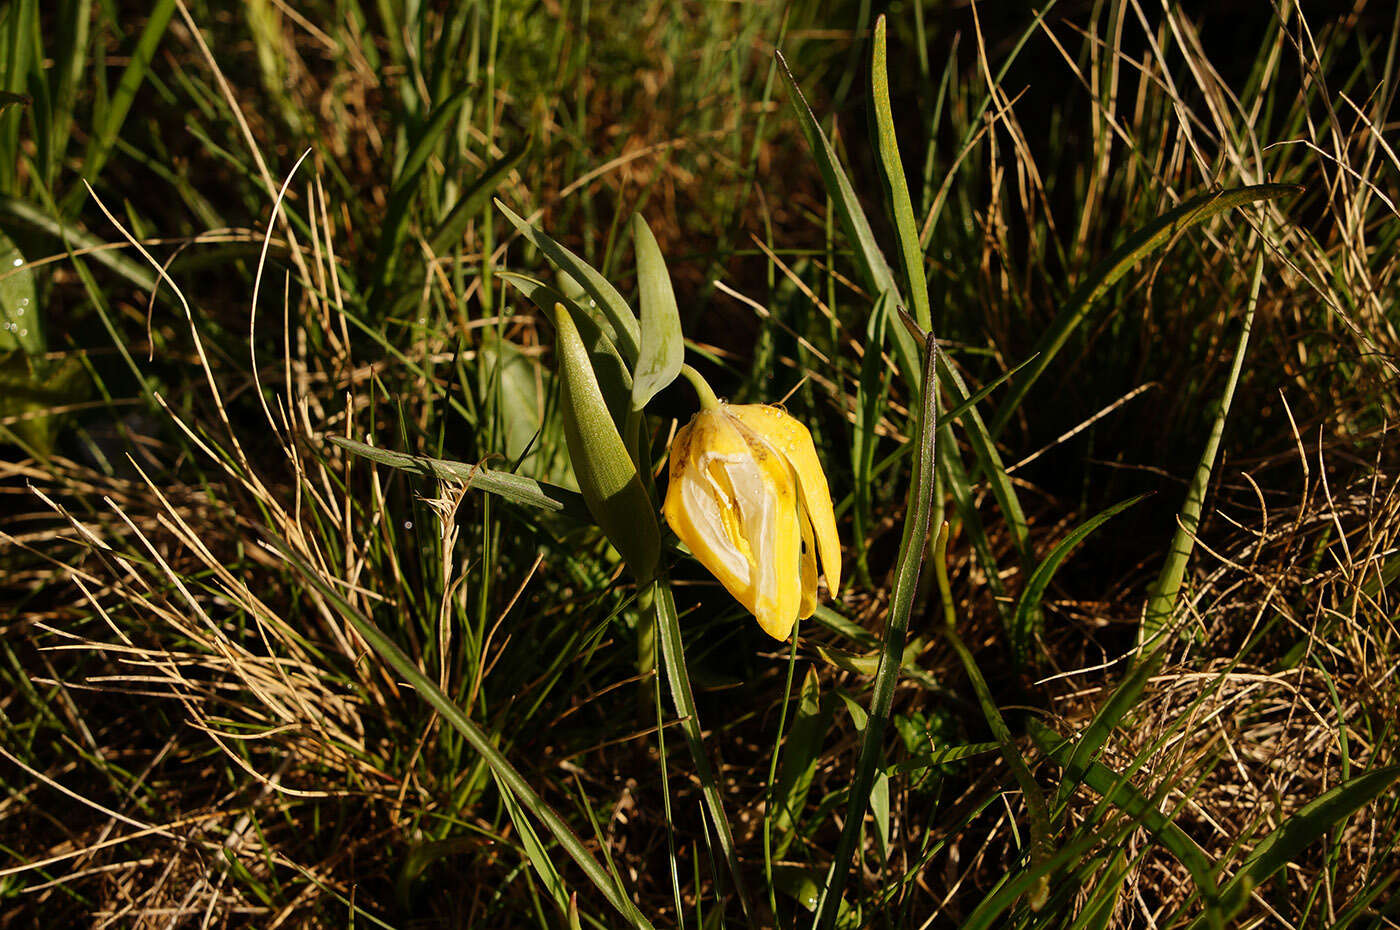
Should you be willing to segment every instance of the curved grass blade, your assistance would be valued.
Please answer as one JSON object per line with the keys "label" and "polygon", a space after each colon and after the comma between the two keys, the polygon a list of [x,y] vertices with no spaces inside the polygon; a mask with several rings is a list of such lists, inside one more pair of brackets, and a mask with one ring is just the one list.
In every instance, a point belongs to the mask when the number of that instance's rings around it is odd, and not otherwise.
{"label": "curved grass blade", "polygon": [[599,864],[568,825],[543,799],[499,751],[488,736],[387,636],[371,621],[350,604],[280,540],[270,539],[264,543],[296,569],[303,580],[312,587],[350,623],[369,645],[398,675],[402,676],[485,761],[504,792],[510,792],[518,803],[538,820],[617,911],[639,928],[651,928],[650,923],[639,914],[619,885]]}
{"label": "curved grass blade", "polygon": [[856,845],[862,830],[903,654],[908,624],[929,533],[936,461],[934,438],[937,430],[937,403],[936,342],[930,334],[924,343],[918,433],[903,535],[899,551],[880,661],[873,688],[868,716],[848,800],[846,815],[814,925],[817,930],[829,930],[835,923]]}
{"label": "curved grass blade", "polygon": [[730,825],[724,810],[718,783],[706,752],[685,658],[678,617],[670,584],[663,578],[658,578],[651,586],[663,662],[681,728],[689,749],[710,819],[744,913],[749,916],[753,915],[744,884]]}
{"label": "curved grass blade", "polygon": [[389,451],[341,436],[326,435],[327,441],[373,462],[420,475],[465,483],[468,487],[475,488],[525,506],[569,516],[584,522],[592,522],[592,518],[580,493],[522,476],[489,468],[485,466]]}
{"label": "curved grass blade", "polygon": [[1140,495],[1112,506],[1082,524],[1058,543],[1045,558],[1030,577],[1016,605],[1009,634],[1014,659],[1019,665],[1027,660],[1031,651],[1031,646],[1043,620],[1041,605],[1044,593],[1060,566],[1077,547],[1104,522],[1143,499],[1146,495]]}
{"label": "curved grass blade", "polygon": [[619,349],[629,361],[636,361],[639,351],[639,326],[636,316],[618,291],[597,270],[518,215],[497,198],[495,204],[522,235],[539,249],[554,267],[571,277],[592,297],[613,328]]}
{"label": "curved grass blade", "polygon": [[1037,380],[1101,296],[1148,254],[1165,245],[1192,227],[1233,208],[1251,203],[1276,199],[1300,192],[1302,188],[1290,185],[1263,184],[1207,193],[1193,198],[1134,233],[1088,274],[1084,282],[1072,293],[1036,348],[1035,362],[1027,373],[1018,379],[1001,407],[989,430],[993,436],[999,435]]}

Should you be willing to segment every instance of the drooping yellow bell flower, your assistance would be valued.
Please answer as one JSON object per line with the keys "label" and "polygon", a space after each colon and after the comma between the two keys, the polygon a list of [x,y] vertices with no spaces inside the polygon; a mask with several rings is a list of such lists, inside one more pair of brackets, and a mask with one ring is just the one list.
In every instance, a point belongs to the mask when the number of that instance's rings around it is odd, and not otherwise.
{"label": "drooping yellow bell flower", "polygon": [[731,405],[722,403],[704,408],[675,436],[670,453],[670,481],[663,509],[665,519],[694,555],[757,620],[764,630],[778,640],[787,640],[797,619],[810,617],[816,606],[818,557],[829,591],[836,592],[840,583],[840,548],[828,484],[807,428],[778,407],[763,405]]}

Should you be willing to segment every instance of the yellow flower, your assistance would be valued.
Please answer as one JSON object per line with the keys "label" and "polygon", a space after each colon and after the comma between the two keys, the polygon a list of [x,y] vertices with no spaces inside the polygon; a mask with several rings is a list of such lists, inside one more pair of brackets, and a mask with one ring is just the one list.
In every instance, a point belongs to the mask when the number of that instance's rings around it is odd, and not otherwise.
{"label": "yellow flower", "polygon": [[763,629],[778,640],[787,640],[797,619],[811,616],[816,606],[818,556],[830,592],[836,592],[840,582],[840,548],[829,489],[808,429],[778,407],[763,405],[730,405],[723,403],[701,411],[675,436],[670,455],[670,481],[663,509],[665,519],[694,555],[757,620]]}

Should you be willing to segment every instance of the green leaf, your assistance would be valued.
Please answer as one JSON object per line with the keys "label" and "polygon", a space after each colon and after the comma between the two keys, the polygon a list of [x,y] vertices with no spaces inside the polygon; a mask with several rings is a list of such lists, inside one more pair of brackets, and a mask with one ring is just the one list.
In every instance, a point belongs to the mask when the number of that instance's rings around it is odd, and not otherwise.
{"label": "green leaf", "polygon": [[[865,280],[872,285],[875,295],[890,293],[896,305],[903,303],[894,275],[876,241],[872,229],[850,181],[842,167],[834,149],[821,129],[787,64],[782,52],[776,52],[775,57],[803,134],[816,160],[840,224],[855,249],[855,258]],[[919,352],[915,338],[900,327],[893,327],[895,357],[907,379],[917,377]]]}
{"label": "green leaf", "polygon": [[419,177],[428,159],[447,131],[458,110],[475,88],[465,85],[435,108],[408,153],[390,191],[388,207],[381,228],[375,263],[371,273],[371,293],[379,293],[388,282],[398,261],[398,251],[407,222],[410,207],[419,189]]}
{"label": "green leaf", "polygon": [[872,95],[871,126],[876,143],[877,161],[884,184],[886,199],[893,216],[899,257],[909,289],[914,321],[924,330],[932,329],[931,315],[926,278],[923,265],[923,250],[920,243],[911,200],[898,148],[888,85],[886,44],[886,17],[882,14],[876,20],[871,68]]}
{"label": "green leaf", "polygon": [[445,255],[459,243],[471,221],[487,203],[495,191],[516,167],[528,152],[534,138],[527,135],[521,144],[490,164],[469,188],[460,195],[448,214],[429,238],[429,248],[434,255]]}
{"label": "green leaf", "polygon": [[566,515],[585,522],[591,522],[592,516],[581,494],[523,476],[497,470],[480,465],[407,454],[385,450],[341,436],[325,435],[326,440],[370,461],[423,476],[461,482],[470,487],[528,507]]}
{"label": "green leaf", "polygon": [[589,509],[609,540],[623,556],[639,582],[649,581],[654,575],[660,552],[660,532],[655,509],[604,399],[586,347],[570,315],[561,303],[556,305],[551,316],[557,335],[558,368],[563,388],[562,412],[571,462]]}
{"label": "green leaf", "polygon": [[634,411],[642,411],[653,396],[673,382],[680,372],[684,359],[684,343],[675,296],[665,262],[655,238],[641,214],[633,214],[631,222],[638,274],[639,300],[641,317],[639,354],[634,368],[631,404]]}
{"label": "green leaf", "polygon": [[1147,495],[1140,495],[1110,507],[1079,526],[1056,545],[1032,574],[1017,603],[1009,633],[1013,656],[1017,663],[1025,663],[1031,652],[1031,648],[1042,622],[1041,604],[1044,593],[1060,566],[1083,541],[1107,520],[1143,499]]}
{"label": "green leaf", "polygon": [[993,436],[998,435],[1023,401],[1033,385],[1103,294],[1147,255],[1171,241],[1192,227],[1228,210],[1250,203],[1271,200],[1297,193],[1303,189],[1297,186],[1264,184],[1207,193],[1191,199],[1134,233],[1088,274],[1084,281],[1071,295],[1036,347],[1035,363],[1017,380],[989,429]]}
{"label": "green leaf", "polygon": [[624,357],[630,360],[637,359],[639,351],[639,326],[635,315],[619,292],[597,271],[576,255],[536,228],[496,198],[495,204],[526,239],[536,246],[555,268],[571,277],[596,303],[614,329],[619,347]]}
{"label": "green leaf", "polygon": [[41,320],[35,276],[27,261],[8,237],[0,232],[0,355],[18,349],[30,356],[42,355],[46,348]]}
{"label": "green leaf", "polygon": [[586,347],[601,389],[615,423],[621,431],[629,408],[633,381],[625,363],[607,334],[589,312],[573,300],[534,278],[516,273],[502,271],[497,274],[528,297],[543,313],[552,314],[555,304],[562,304],[569,313]]}
{"label": "green leaf", "polygon": [[[95,183],[108,157],[115,147],[118,135],[138,92],[146,77],[156,50],[176,9],[175,0],[157,0],[151,5],[148,17],[115,90],[100,114],[95,119],[95,126],[82,162],[83,176],[91,183]],[[73,207],[82,201],[86,188],[76,185],[65,199],[60,214],[71,215]]]}
{"label": "green leaf", "polygon": [[889,770],[893,773],[904,774],[920,773],[928,769],[963,759],[998,751],[1000,745],[995,742],[970,744],[942,747],[927,753],[922,753],[891,766]]}
{"label": "green leaf", "polygon": [[664,576],[655,580],[648,590],[653,601],[666,677],[702,792],[703,797],[718,844],[745,914],[752,914],[730,825],[724,811],[723,800],[714,771],[704,747],[703,735],[691,686],[673,593],[669,583]]}

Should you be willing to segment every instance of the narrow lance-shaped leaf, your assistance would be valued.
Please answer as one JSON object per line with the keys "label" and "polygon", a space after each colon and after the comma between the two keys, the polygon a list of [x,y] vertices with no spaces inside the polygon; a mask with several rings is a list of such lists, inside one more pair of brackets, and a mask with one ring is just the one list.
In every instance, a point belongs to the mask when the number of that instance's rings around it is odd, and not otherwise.
{"label": "narrow lance-shaped leaf", "polygon": [[587,350],[605,400],[616,424],[621,430],[629,409],[633,381],[627,366],[612,341],[593,317],[575,301],[536,279],[512,272],[499,272],[498,276],[518,289],[548,316],[556,304],[563,304],[576,326]]}
{"label": "narrow lance-shaped leaf", "polygon": [[659,558],[660,532],[653,505],[606,404],[586,348],[566,308],[557,304],[551,317],[556,330],[559,371],[563,388],[562,414],[571,461],[583,495],[592,514],[613,545],[618,549],[639,581],[644,582],[652,579]]}
{"label": "narrow lance-shaped leaf", "polygon": [[684,344],[677,306],[670,278],[661,251],[651,230],[640,214],[634,214],[631,221],[638,274],[639,298],[641,316],[639,353],[633,373],[632,396],[632,410],[642,411],[652,397],[671,383],[680,373],[684,359]]}
{"label": "narrow lance-shaped leaf", "polygon": [[1201,457],[1181,509],[1169,551],[1158,577],[1150,590],[1143,622],[1139,631],[1139,644],[1149,643],[1170,624],[1199,526],[1205,498],[1235,390],[1242,372],[1262,281],[1263,257],[1262,251],[1256,259],[1249,298],[1239,339],[1229,375]]}
{"label": "narrow lance-shaped leaf", "polygon": [[592,266],[518,215],[497,198],[495,204],[525,238],[535,245],[554,266],[577,282],[593,299],[615,331],[619,349],[628,360],[636,360],[639,352],[639,326],[635,315],[619,292]]}
{"label": "narrow lance-shaped leaf", "polygon": [[518,504],[546,511],[561,513],[579,519],[588,519],[591,515],[581,495],[573,491],[526,477],[489,468],[481,465],[413,455],[381,449],[343,436],[327,435],[328,441],[370,461],[417,474],[466,483],[469,487],[481,490]]}

